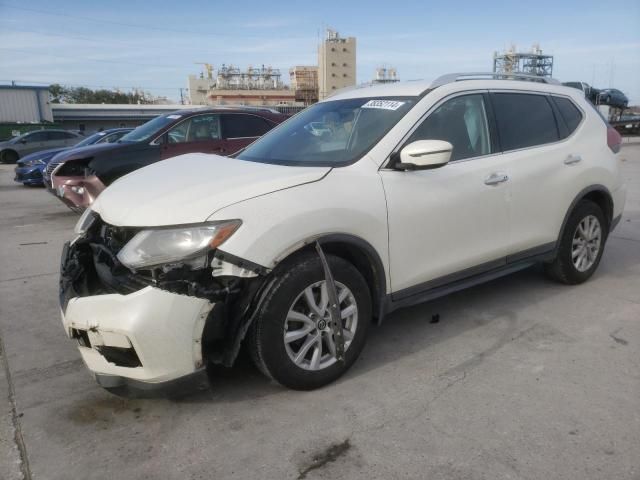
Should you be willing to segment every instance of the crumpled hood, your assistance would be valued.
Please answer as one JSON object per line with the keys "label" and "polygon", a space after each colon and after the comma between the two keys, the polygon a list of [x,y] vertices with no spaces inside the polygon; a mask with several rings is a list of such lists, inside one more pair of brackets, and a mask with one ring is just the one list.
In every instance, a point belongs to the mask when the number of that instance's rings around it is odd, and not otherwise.
{"label": "crumpled hood", "polygon": [[119,179],[102,192],[92,207],[107,223],[118,226],[163,226],[204,222],[216,211],[237,202],[283,189],[319,180],[329,172],[330,167],[296,167],[273,165],[246,161],[210,154],[192,153],[161,161],[135,171]]}
{"label": "crumpled hood", "polygon": [[116,143],[105,143],[89,145],[78,147],[70,147],[57,154],[54,161],[61,162],[70,160],[90,158],[99,153],[120,148],[129,144],[120,143],[114,142]]}

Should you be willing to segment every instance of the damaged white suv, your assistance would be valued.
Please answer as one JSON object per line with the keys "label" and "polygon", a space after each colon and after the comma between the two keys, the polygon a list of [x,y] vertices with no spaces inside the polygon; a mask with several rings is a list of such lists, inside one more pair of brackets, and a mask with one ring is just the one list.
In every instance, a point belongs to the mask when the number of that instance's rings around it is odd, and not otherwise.
{"label": "damaged white suv", "polygon": [[353,364],[364,346],[368,327],[396,308],[422,302],[542,262],[551,276],[569,285],[587,281],[599,264],[608,235],[621,217],[626,194],[619,170],[620,139],[578,90],[517,75],[501,80],[490,74],[447,75],[432,83],[414,82],[371,86],[340,92],[293,117],[232,158],[193,153],[155,164],[123,177],[108,188],[78,222],[75,239],[64,247],[61,275],[61,299],[64,328],[78,343],[82,357],[101,385],[111,390],[168,387],[202,374],[207,363],[233,364],[242,344],[247,347],[261,370],[279,383],[295,389],[313,389],[335,380]]}

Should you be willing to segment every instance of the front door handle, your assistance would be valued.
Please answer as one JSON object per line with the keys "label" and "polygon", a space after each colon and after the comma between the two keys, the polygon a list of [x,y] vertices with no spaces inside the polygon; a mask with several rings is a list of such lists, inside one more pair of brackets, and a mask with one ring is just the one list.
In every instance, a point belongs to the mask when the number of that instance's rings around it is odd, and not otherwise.
{"label": "front door handle", "polygon": [[493,186],[505,182],[509,180],[509,176],[507,174],[501,173],[493,173],[487,177],[484,182],[487,185]]}
{"label": "front door handle", "polygon": [[582,157],[578,154],[570,154],[564,161],[565,164],[568,165],[576,164],[582,161]]}

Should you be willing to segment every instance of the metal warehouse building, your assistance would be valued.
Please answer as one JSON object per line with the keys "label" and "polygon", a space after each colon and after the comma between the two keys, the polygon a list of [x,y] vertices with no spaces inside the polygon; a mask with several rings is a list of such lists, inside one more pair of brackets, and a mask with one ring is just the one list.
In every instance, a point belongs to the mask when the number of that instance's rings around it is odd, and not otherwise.
{"label": "metal warehouse building", "polygon": [[52,111],[55,122],[63,128],[91,132],[103,129],[119,127],[136,127],[157,116],[190,107],[183,105],[136,105],[100,104],[52,104]]}
{"label": "metal warehouse building", "polygon": [[48,87],[36,86],[28,86],[0,85],[0,123],[32,123],[53,122],[53,116],[49,99]]}

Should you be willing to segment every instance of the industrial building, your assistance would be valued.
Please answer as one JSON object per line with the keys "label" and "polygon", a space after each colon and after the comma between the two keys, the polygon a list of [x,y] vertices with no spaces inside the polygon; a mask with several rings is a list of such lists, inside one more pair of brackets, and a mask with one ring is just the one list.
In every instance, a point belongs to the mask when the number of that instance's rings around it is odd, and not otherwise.
{"label": "industrial building", "polygon": [[381,66],[376,69],[375,76],[371,83],[376,84],[395,83],[401,81],[398,77],[396,68],[392,67]]}
{"label": "industrial building", "polygon": [[189,75],[189,100],[192,105],[240,105],[265,106],[296,105],[295,92],[283,84],[280,70],[267,66],[255,67],[249,66],[245,71],[236,66],[223,64],[216,72],[212,64],[204,63],[206,74],[202,73],[199,78],[193,75]]}
{"label": "industrial building", "polygon": [[318,69],[319,99],[321,100],[329,96],[337,90],[347,87],[356,85],[356,37],[341,38],[337,31],[327,29],[325,38],[319,46],[318,55]]}
{"label": "industrial building", "polygon": [[32,86],[0,85],[0,123],[33,123],[52,122],[53,118],[50,104],[48,87],[40,86]]}
{"label": "industrial building", "polygon": [[534,75],[544,77],[552,77],[553,69],[553,56],[549,55],[544,55],[539,45],[534,44],[530,52],[518,52],[514,44],[505,52],[501,54],[494,52],[494,64],[493,71],[496,73],[502,73],[506,74],[513,73],[520,73]]}
{"label": "industrial building", "polygon": [[290,88],[295,92],[295,100],[298,102],[302,102],[305,107],[318,101],[318,66],[296,66],[289,69],[290,79]]}
{"label": "industrial building", "polygon": [[182,105],[156,105],[152,104],[138,105],[106,104],[52,104],[52,112],[55,123],[62,128],[91,132],[109,128],[124,127],[136,127],[160,115],[189,107]]}

